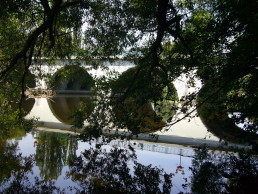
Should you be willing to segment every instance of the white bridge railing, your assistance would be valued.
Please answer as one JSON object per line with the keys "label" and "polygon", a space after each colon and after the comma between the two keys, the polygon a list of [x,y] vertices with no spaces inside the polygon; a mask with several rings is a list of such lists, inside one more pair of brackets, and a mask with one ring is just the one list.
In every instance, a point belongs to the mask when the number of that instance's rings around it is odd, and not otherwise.
{"label": "white bridge railing", "polygon": [[143,150],[147,151],[163,153],[168,154],[172,154],[179,155],[187,157],[192,157],[194,156],[194,152],[193,149],[181,148],[174,147],[162,145],[156,144],[147,143],[139,142],[128,141],[120,140],[114,140],[110,142],[110,145],[115,146],[127,148],[130,146],[136,150]]}

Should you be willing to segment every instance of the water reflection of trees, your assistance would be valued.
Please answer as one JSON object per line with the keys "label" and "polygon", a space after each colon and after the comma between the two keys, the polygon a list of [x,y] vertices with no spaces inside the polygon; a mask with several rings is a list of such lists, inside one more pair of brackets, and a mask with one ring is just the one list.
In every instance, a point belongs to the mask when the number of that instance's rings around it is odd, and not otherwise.
{"label": "water reflection of trees", "polygon": [[76,152],[78,145],[77,140],[74,138],[64,134],[52,133],[43,132],[39,132],[38,137],[38,143],[36,151],[36,158],[35,156],[36,164],[40,170],[40,175],[44,180],[48,180],[57,179],[61,174],[62,170],[65,165],[69,165],[69,161],[76,156]]}
{"label": "water reflection of trees", "polygon": [[[17,153],[18,147],[18,142],[10,139],[20,138],[26,135],[26,131],[32,130],[33,121],[25,120],[16,120],[17,113],[11,116],[7,113],[15,111],[14,109],[18,107],[6,106],[6,107],[0,111],[0,193],[3,185],[8,182],[11,177],[17,177],[20,171],[25,173],[31,170],[32,164],[32,157],[22,157],[22,155]],[[4,106],[6,105],[1,104]],[[27,101],[30,102],[32,101]]]}
{"label": "water reflection of trees", "polygon": [[137,162],[135,151],[130,146],[128,150],[114,147],[108,151],[104,149],[101,145],[97,144],[95,148],[91,148],[85,151],[78,157],[74,159],[69,171],[66,176],[71,178],[73,181],[77,182],[80,187],[75,189],[78,191],[89,193],[161,193],[159,192],[169,193],[172,186],[171,177],[172,179],[172,174],[168,174],[161,169],[150,166],[152,165],[145,166]]}
{"label": "water reflection of trees", "polygon": [[[33,105],[34,105],[35,100],[33,99],[25,99],[21,102],[17,102],[10,100],[11,101],[0,99],[0,142],[4,142],[8,139],[25,136],[26,132],[31,131],[33,128],[35,123],[33,119],[25,119],[20,116],[22,115],[26,115],[31,110]],[[21,109],[19,109],[19,106],[21,106]]]}
{"label": "water reflection of trees", "polygon": [[33,193],[41,191],[46,190],[52,191],[55,187],[44,183],[38,179],[35,180],[35,184],[29,177],[29,173],[32,173],[32,168],[34,164],[34,156],[24,157],[20,154],[22,153],[17,153],[18,149],[18,143],[9,141],[0,141],[0,193],[14,193],[12,192],[21,193]]}
{"label": "water reflection of trees", "polygon": [[[47,193],[60,192],[61,190],[55,186],[55,182],[51,180],[47,181],[41,179],[37,177],[32,178],[33,170],[33,166],[35,165],[35,161],[34,154],[26,157],[22,156],[22,153],[19,154],[18,141],[12,141],[0,139],[0,193]],[[8,138],[19,137],[19,134],[23,134],[24,130],[17,130],[11,132],[11,136]]]}
{"label": "water reflection of trees", "polygon": [[254,193],[258,191],[258,164],[257,155],[247,152],[239,153],[209,154],[206,148],[201,148],[196,150],[195,158],[193,160],[191,169],[193,174],[192,179],[192,192],[197,193]]}
{"label": "water reflection of trees", "polygon": [[25,172],[29,171],[32,165],[31,159],[30,157],[26,158],[24,158],[19,154],[16,153],[18,148],[17,149],[18,143],[16,142],[0,141],[0,183],[3,184],[9,180],[9,178],[16,174],[15,173],[15,172],[20,171],[22,171],[21,170]]}

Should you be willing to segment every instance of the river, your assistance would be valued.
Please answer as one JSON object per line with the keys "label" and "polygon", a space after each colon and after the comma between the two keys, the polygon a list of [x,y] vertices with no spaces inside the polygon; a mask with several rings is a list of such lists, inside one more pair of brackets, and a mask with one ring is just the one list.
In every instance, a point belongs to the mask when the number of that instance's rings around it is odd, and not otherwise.
{"label": "river", "polygon": [[[73,132],[67,116],[80,101],[84,99],[82,96],[67,95],[69,96],[57,96],[51,99],[43,98],[37,98],[33,100],[27,101],[27,109],[31,109],[26,118],[38,118],[38,127],[34,130],[30,132],[25,132],[21,135],[16,135],[16,138],[9,140],[2,144],[2,160],[0,163],[5,164],[4,176],[0,188],[0,192],[5,192],[7,188],[13,189],[18,186],[13,180],[18,180],[22,186],[32,189],[34,185],[44,185],[48,187],[49,191],[56,193],[76,193],[83,190],[92,191],[86,185],[93,185],[97,188],[93,179],[99,181],[98,176],[103,176],[101,178],[102,184],[108,184],[110,177],[115,177],[124,184],[134,185],[135,188],[146,187],[146,183],[139,181],[144,178],[149,179],[149,176],[154,176],[151,180],[156,187],[162,191],[164,184],[164,173],[172,175],[172,187],[170,193],[191,192],[191,186],[182,186],[190,183],[192,172],[188,169],[192,167],[192,162],[195,152],[192,146],[207,144],[214,147],[221,145],[217,138],[211,135],[207,139],[207,130],[198,118],[191,121],[183,121],[174,126],[172,126],[170,130],[165,132],[159,131],[152,134],[142,134],[130,140],[114,139],[109,142],[105,142],[101,137],[93,141],[84,141],[82,137],[77,137],[78,133]],[[214,149],[209,151],[212,155],[220,155],[225,153],[222,151],[215,151]],[[11,148],[11,157],[18,159],[16,163],[5,157],[9,153]],[[84,164],[80,164],[79,159],[80,155]],[[85,164],[89,169],[84,173]],[[155,173],[158,173],[160,177],[155,177]],[[127,173],[127,178],[124,178],[124,173]],[[23,167],[28,161],[27,167]],[[49,181],[54,181],[51,185]],[[129,170],[124,172],[125,168]],[[144,173],[153,173],[153,175]],[[189,132],[185,131],[190,128]]]}

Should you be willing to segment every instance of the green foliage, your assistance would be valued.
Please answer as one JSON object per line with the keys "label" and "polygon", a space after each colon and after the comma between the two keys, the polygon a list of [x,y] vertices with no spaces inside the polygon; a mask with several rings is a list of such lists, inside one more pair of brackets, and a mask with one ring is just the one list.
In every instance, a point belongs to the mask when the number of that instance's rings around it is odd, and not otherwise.
{"label": "green foliage", "polygon": [[[234,101],[233,94],[240,92],[238,85],[236,90],[231,90],[233,86],[225,87],[218,92],[213,93],[218,89],[213,86],[212,88],[210,85],[205,85],[200,91],[198,98],[198,103],[202,103],[203,101],[207,101],[197,109],[198,114],[207,128],[213,133],[222,139],[232,142],[244,143],[253,144],[253,145],[257,144],[257,135],[255,129],[256,125],[246,120],[247,116],[244,113],[248,114],[250,107],[246,106],[242,106],[245,101]],[[235,105],[237,104],[241,105],[242,109],[241,111],[236,109],[238,107],[234,107],[233,104]],[[241,119],[244,125],[241,128],[235,125],[241,123]],[[245,96],[239,96],[236,98],[240,99]],[[233,114],[239,112],[243,113],[241,115],[237,114]],[[229,113],[234,115],[230,119]],[[250,100],[249,103],[256,102]],[[232,105],[229,105],[230,101],[232,102]],[[231,111],[234,110],[235,112]]]}
{"label": "green foliage", "polygon": [[[75,158],[69,172],[67,173],[67,177],[71,177],[73,181],[77,182],[80,186],[79,191],[89,193],[133,193],[161,193],[159,192],[169,193],[172,185],[171,180],[173,174],[167,174],[161,169],[157,168],[159,167],[145,166],[141,164],[136,161],[136,156],[135,152],[133,148],[129,149],[122,149],[115,147],[108,152],[102,148],[102,143],[96,144],[95,148],[92,147],[84,151],[79,157]],[[131,173],[130,168],[130,164],[133,164],[133,173]],[[160,187],[159,188],[160,183],[163,188],[163,192]]]}
{"label": "green foliage", "polygon": [[[163,98],[163,89],[170,84],[164,79],[161,78],[166,76],[165,75],[164,71],[163,73],[159,68],[154,68],[144,65],[139,65],[139,66],[132,68],[129,69],[121,74],[112,87],[112,92],[115,94],[120,94],[124,92],[127,98],[132,98],[138,101],[144,102],[149,100],[154,101],[162,100]],[[174,90],[169,90],[170,93],[166,95],[173,95]]]}
{"label": "green foliage", "polygon": [[90,117],[93,112],[96,105],[93,99],[83,99],[85,100],[81,102],[72,113],[69,118],[72,120],[72,124],[75,128],[75,130],[78,129],[82,129],[84,125],[85,120]]}
{"label": "green foliage", "polygon": [[243,128],[249,131],[254,133],[257,131],[258,121],[258,113],[255,108],[256,107],[257,107],[258,98],[257,87],[258,87],[257,82],[257,74],[253,73],[245,76],[237,80],[231,85],[231,89],[225,94],[226,98],[225,103],[229,112],[232,114],[237,113],[236,115],[233,115],[232,120],[233,118],[237,124],[242,123],[244,124]]}
{"label": "green foliage", "polygon": [[[85,118],[91,125],[84,127],[87,133],[96,137],[100,135],[103,129],[112,129],[125,126],[135,133],[141,132],[140,127],[147,120],[160,123],[154,128],[159,128],[163,126],[160,116],[165,114],[164,122],[174,114],[177,98],[175,90],[171,83],[181,74],[192,75],[191,80],[195,77],[199,78],[204,85],[199,94],[198,102],[200,106],[198,112],[208,128],[215,128],[222,138],[227,137],[231,140],[244,140],[253,143],[257,142],[257,82],[258,62],[257,64],[258,20],[257,10],[258,5],[256,0],[179,0],[175,1],[123,0],[78,0],[56,1],[2,0],[0,6],[0,107],[0,125],[2,137],[6,141],[9,132],[13,137],[23,135],[16,132],[10,132],[20,127],[24,130],[32,128],[32,122],[23,119],[27,111],[13,110],[12,104],[18,104],[26,87],[34,87],[28,72],[34,61],[44,58],[48,60],[74,58],[87,60],[92,59],[115,59],[119,56],[133,60],[137,67],[123,74],[116,80],[112,78],[100,78],[97,82],[95,92],[97,97],[95,106],[82,105],[73,116],[79,119],[74,125],[81,128]],[[257,170],[249,167],[256,162],[252,159],[232,157],[226,158],[222,164],[214,163],[208,159],[196,167],[193,190],[197,192],[219,192],[223,190],[220,176],[230,179],[225,190],[232,193],[246,191],[250,193],[243,180],[248,180],[255,188],[257,180]],[[128,187],[126,191],[137,193],[139,187],[146,192],[160,192],[157,184],[159,170],[137,165],[138,174],[135,179],[126,174],[115,173],[123,182],[119,182],[105,172],[102,178],[97,176],[101,168],[97,168],[91,175],[91,179],[79,179],[79,181],[88,181],[85,191],[113,191],[124,192],[122,184],[127,184],[125,176],[133,183],[133,187]],[[67,66],[51,81],[50,86],[59,88],[64,82],[68,82],[66,89],[76,88],[75,85],[93,85],[93,81],[86,72],[80,77],[83,70],[76,66]],[[157,113],[148,110],[146,118],[142,112],[150,102],[154,103]],[[155,179],[154,188],[146,181],[146,177],[152,175]],[[123,173],[129,169],[117,161],[112,159]],[[96,159],[101,150],[85,152]],[[248,121],[243,130],[236,127],[235,123],[244,123]],[[123,151],[113,150],[112,154],[126,158],[123,153],[119,155]],[[83,170],[83,160],[79,158],[80,165],[77,170]],[[207,172],[214,172],[210,177],[204,178]],[[24,186],[19,185],[24,191],[29,192]],[[119,114],[113,113],[117,106]],[[111,158],[105,151],[102,155]],[[232,118],[228,119],[228,114],[233,114]],[[110,162],[100,157],[100,161]],[[79,174],[74,177],[86,177]],[[171,188],[168,182],[166,188]],[[81,29],[84,22],[85,29]],[[185,99],[196,100],[191,97]],[[163,105],[168,101],[168,105]],[[13,186],[17,185],[15,181]]]}
{"label": "green foliage", "polygon": [[[26,85],[24,80],[33,61],[44,58],[51,60],[55,59],[74,58],[87,60],[92,59],[114,59],[121,57],[133,60],[137,67],[120,76],[117,81],[111,80],[101,81],[102,86],[98,86],[96,94],[105,93],[106,97],[98,97],[97,104],[98,108],[89,120],[100,128],[109,127],[110,123],[115,124],[116,114],[112,113],[111,108],[116,100],[110,100],[110,95],[119,95],[123,93],[124,99],[119,99],[119,103],[131,98],[141,106],[145,103],[152,102],[157,105],[155,109],[165,115],[164,121],[170,118],[175,112],[176,101],[174,89],[169,85],[181,74],[191,75],[190,82],[196,77],[200,79],[206,87],[216,88],[224,98],[219,97],[222,102],[217,108],[222,107],[221,118],[226,118],[226,114],[240,112],[239,116],[233,118],[235,123],[241,123],[247,119],[251,124],[245,127],[250,131],[257,132],[257,110],[253,108],[257,103],[256,85],[257,75],[257,28],[257,2],[252,0],[247,3],[245,0],[230,0],[226,1],[218,0],[185,0],[169,1],[127,0],[123,1],[115,0],[96,1],[90,0],[70,1],[29,1],[25,0],[9,2],[5,0],[1,3],[0,20],[0,40],[2,44],[0,48],[0,69],[1,85],[7,85],[4,92],[9,93],[12,89],[14,79],[17,86],[21,86],[23,92]],[[50,85],[59,84],[70,79],[70,85],[89,83],[93,86],[93,82],[85,73],[81,82],[77,78],[80,71],[74,66],[63,69]],[[173,101],[164,106],[164,89],[166,86],[173,97]],[[20,94],[20,91],[15,93],[16,100]],[[194,97],[190,96],[187,100],[194,101]],[[107,112],[110,116],[115,118],[107,118]],[[135,129],[136,124],[131,123]],[[127,115],[133,112],[131,109]],[[86,116],[81,114],[80,118]],[[85,24],[83,29],[80,28]]]}
{"label": "green foliage", "polygon": [[135,0],[125,1],[115,0],[107,1],[109,0],[102,1],[90,1],[90,7],[89,11],[86,15],[88,20],[87,30],[85,32],[85,43],[87,47],[92,53],[95,56],[107,58],[111,56],[116,56],[119,54],[123,54],[131,47],[136,46],[138,41],[146,34],[148,30],[152,30],[155,28],[155,24],[156,2],[152,1],[143,0],[145,1]]}
{"label": "green foliage", "polygon": [[205,147],[196,149],[196,151],[191,170],[193,174],[191,187],[193,193],[254,193],[257,189],[258,172],[257,165],[257,157],[254,153],[248,152],[242,152],[238,153],[239,155],[232,153],[219,153],[214,155],[208,152],[208,151]]}
{"label": "green foliage", "polygon": [[[29,171],[32,166],[33,162],[32,164],[31,158],[24,158],[19,154],[16,153],[18,149],[17,147],[17,143],[13,143],[1,140],[0,143],[0,168],[0,184],[2,184],[6,182],[12,175],[12,172],[20,171],[24,171],[25,172]],[[24,163],[21,162],[22,159],[24,159]]]}
{"label": "green foliage", "polygon": [[[175,114],[175,104],[178,99],[176,90],[172,84],[168,83],[164,80],[160,79],[160,75],[164,73],[158,69],[159,68],[150,70],[141,66],[137,66],[129,69],[121,74],[118,78],[111,83],[111,87],[114,98],[111,102],[112,104],[116,119],[116,122],[120,124],[122,128],[126,127],[131,131],[136,134],[140,132],[149,132],[158,130],[165,126],[165,123],[162,121],[166,121]],[[154,109],[151,103],[154,103]],[[157,79],[154,83],[152,82]]]}
{"label": "green foliage", "polygon": [[15,106],[10,104],[11,103],[0,98],[1,105],[0,118],[0,141],[4,141],[12,138],[24,136],[27,132],[32,130],[35,126],[35,120],[33,119],[27,120],[22,117],[22,115],[26,115],[28,112],[25,110],[21,109],[21,113],[19,109],[15,109]]}
{"label": "green foliage", "polygon": [[147,102],[147,103],[140,104],[133,100],[133,99],[129,99],[123,103],[118,102],[113,106],[113,110],[116,115],[115,122],[117,122],[119,126],[123,127],[121,128],[126,128],[134,134],[143,133],[147,133],[159,130],[160,129],[166,125],[156,114],[152,107],[151,103]]}
{"label": "green foliage", "polygon": [[175,114],[177,109],[178,109],[178,97],[177,92],[173,84],[170,84],[163,89],[162,93],[163,99],[155,103],[155,111],[159,117],[161,117],[164,122],[165,120],[165,122],[172,119],[172,118]]}

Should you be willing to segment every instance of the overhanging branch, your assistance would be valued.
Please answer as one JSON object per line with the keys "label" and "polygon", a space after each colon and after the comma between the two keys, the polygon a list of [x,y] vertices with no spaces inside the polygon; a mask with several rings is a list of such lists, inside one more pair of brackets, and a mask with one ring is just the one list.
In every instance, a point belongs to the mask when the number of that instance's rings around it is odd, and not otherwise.
{"label": "overhanging branch", "polygon": [[23,47],[20,52],[17,53],[12,59],[7,67],[1,72],[0,73],[0,79],[4,79],[9,72],[16,66],[19,60],[27,56],[26,55],[26,54],[31,47],[32,44],[36,42],[37,38],[43,33],[45,33],[48,29],[50,33],[50,38],[52,41],[54,37],[52,35],[51,31],[53,23],[54,20],[61,10],[79,3],[80,1],[73,2],[69,3],[64,3],[62,7],[62,0],[58,0],[54,1],[54,6],[53,4],[52,10],[49,6],[47,1],[45,0],[41,0],[41,3],[44,8],[46,15],[46,20],[37,28],[30,34],[25,42]]}

